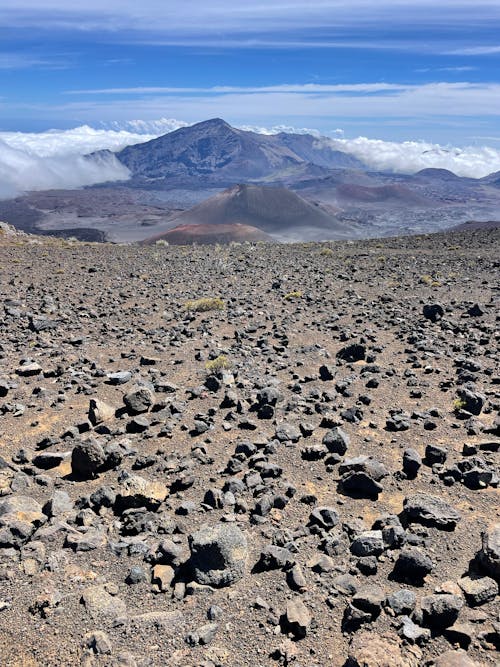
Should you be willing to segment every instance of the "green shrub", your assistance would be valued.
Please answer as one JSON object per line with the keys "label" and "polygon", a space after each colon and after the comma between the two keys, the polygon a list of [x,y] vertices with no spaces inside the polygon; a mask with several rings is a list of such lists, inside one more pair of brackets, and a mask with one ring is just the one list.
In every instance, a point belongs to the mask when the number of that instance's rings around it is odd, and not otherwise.
{"label": "green shrub", "polygon": [[206,297],[198,299],[186,301],[184,305],[184,309],[188,311],[197,312],[204,312],[214,310],[221,310],[224,308],[224,304],[223,300],[218,297]]}
{"label": "green shrub", "polygon": [[210,361],[206,362],[205,367],[207,371],[212,373],[223,370],[230,369],[232,366],[231,362],[227,359],[226,355],[223,354]]}

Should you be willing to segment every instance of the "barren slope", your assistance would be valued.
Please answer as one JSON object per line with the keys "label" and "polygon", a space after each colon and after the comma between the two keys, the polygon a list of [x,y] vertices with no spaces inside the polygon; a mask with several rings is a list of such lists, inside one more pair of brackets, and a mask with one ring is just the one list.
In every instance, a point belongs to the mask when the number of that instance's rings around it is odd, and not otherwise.
{"label": "barren slope", "polygon": [[0,651],[0,664],[9,667],[175,667],[262,667],[290,664],[294,667],[495,665],[497,661],[500,542],[498,487],[499,408],[498,325],[499,229],[408,238],[322,244],[180,247],[95,245],[13,236],[0,242]]}

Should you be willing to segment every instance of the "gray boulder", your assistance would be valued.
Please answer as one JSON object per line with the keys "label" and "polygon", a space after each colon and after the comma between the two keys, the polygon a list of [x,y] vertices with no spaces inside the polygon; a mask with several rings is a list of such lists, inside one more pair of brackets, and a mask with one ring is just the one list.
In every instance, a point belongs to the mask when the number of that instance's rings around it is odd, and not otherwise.
{"label": "gray boulder", "polygon": [[407,547],[402,550],[399,556],[394,569],[394,574],[396,579],[400,579],[408,581],[414,584],[421,585],[425,576],[433,570],[434,564],[429,556],[417,547]]}
{"label": "gray boulder", "polygon": [[28,496],[12,496],[0,502],[0,547],[14,547],[19,548],[28,541],[37,528],[44,523],[48,518],[43,514],[41,505],[35,500]]}
{"label": "gray boulder", "polygon": [[389,595],[386,599],[386,606],[390,608],[397,615],[408,615],[412,613],[416,605],[416,596],[413,591],[405,589],[401,589]]}
{"label": "gray boulder", "polygon": [[459,580],[459,585],[463,592],[469,605],[472,606],[478,606],[495,599],[498,594],[499,588],[495,580],[489,577],[476,577],[466,576]]}
{"label": "gray boulder", "polygon": [[465,410],[470,413],[477,416],[481,413],[486,400],[485,395],[466,387],[464,387],[457,392]]}
{"label": "gray boulder", "polygon": [[247,541],[241,530],[235,525],[221,523],[214,526],[204,526],[189,537],[189,544],[191,552],[190,563],[195,581],[200,584],[216,587],[230,586],[244,576],[248,554]]}
{"label": "gray boulder", "polygon": [[444,314],[444,310],[442,306],[437,303],[432,304],[425,304],[423,308],[423,312],[424,318],[429,320],[432,322],[437,322],[442,318]]}
{"label": "gray boulder", "polygon": [[457,619],[459,613],[464,604],[464,600],[459,596],[451,594],[437,594],[423,597],[421,601],[421,607],[423,614],[424,624],[428,627],[438,629],[443,629],[452,626]]}
{"label": "gray boulder", "polygon": [[482,534],[482,547],[479,553],[479,560],[484,569],[493,577],[498,581],[500,581],[500,523],[494,524],[490,530]]}
{"label": "gray boulder", "polygon": [[457,511],[440,498],[422,493],[418,493],[405,498],[403,505],[405,514],[409,521],[446,530],[453,530],[462,516]]}
{"label": "gray boulder", "polygon": [[326,447],[330,453],[334,453],[343,456],[346,452],[350,443],[349,437],[341,428],[336,427],[327,432],[323,438],[322,442]]}
{"label": "gray boulder", "polygon": [[128,393],[123,396],[123,401],[129,414],[134,415],[146,412],[154,405],[154,394],[148,387],[136,385]]}
{"label": "gray boulder", "polygon": [[75,478],[80,479],[91,479],[96,477],[98,473],[103,467],[106,461],[106,456],[103,447],[95,440],[90,439],[79,443],[73,448],[71,460],[72,472]]}

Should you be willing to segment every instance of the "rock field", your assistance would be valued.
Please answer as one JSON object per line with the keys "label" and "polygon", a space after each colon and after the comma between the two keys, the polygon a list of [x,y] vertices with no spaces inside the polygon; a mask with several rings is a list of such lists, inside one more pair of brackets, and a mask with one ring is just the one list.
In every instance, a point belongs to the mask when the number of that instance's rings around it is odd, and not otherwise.
{"label": "rock field", "polygon": [[500,578],[499,451],[500,437],[499,307],[500,229],[355,242],[178,247],[89,244],[3,233],[0,244],[0,665],[7,667],[83,666],[88,667],[260,667],[276,665],[299,667],[486,667],[498,664],[500,625],[498,586]]}

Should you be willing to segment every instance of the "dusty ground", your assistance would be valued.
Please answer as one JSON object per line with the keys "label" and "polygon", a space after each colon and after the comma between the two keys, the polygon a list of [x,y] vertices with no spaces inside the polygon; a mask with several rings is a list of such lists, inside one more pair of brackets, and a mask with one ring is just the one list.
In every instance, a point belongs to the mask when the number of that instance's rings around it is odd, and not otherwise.
{"label": "dusty ground", "polygon": [[[499,434],[498,305],[500,230],[376,241],[218,247],[144,247],[89,244],[3,235],[0,241],[0,568],[0,665],[263,666],[279,664],[301,667],[355,665],[495,665],[499,638],[498,573],[491,557],[478,562],[482,534],[498,522],[498,452]],[[246,539],[243,576],[220,588],[197,584],[187,538],[205,523],[214,528],[222,524],[239,527]],[[348,490],[342,465],[363,454],[385,465],[378,496]],[[417,492],[437,497],[460,516],[449,526],[412,519],[402,503]],[[429,564],[429,572],[419,580],[412,565],[402,577],[395,565],[406,548]],[[399,614],[386,598],[402,588],[416,594],[412,609]],[[413,480],[403,470],[403,453],[410,447],[424,460]],[[139,415],[123,401],[141,385],[151,400]],[[337,525],[313,526],[312,511],[325,506],[337,513]],[[445,620],[424,610],[435,593],[453,608]],[[466,596],[460,584],[467,574],[482,584],[483,598]],[[186,300],[221,297],[223,308],[201,312]],[[338,453],[322,439],[338,426],[347,451]],[[257,564],[271,545],[286,562]],[[358,360],[336,355],[355,342],[362,347]],[[91,440],[87,469],[74,452]],[[447,651],[462,647],[472,663],[456,652],[451,663],[439,662]],[[109,375],[123,370],[131,373],[127,383],[115,385]],[[435,322],[423,315],[423,306],[440,304]],[[482,472],[478,477],[461,476],[466,461]],[[89,401],[98,399],[100,414],[89,422]],[[427,445],[438,445],[437,462],[425,459]],[[404,627],[403,616],[418,629],[414,638]],[[293,622],[290,602],[298,602],[299,621]],[[476,399],[474,416],[462,394]],[[395,541],[390,525],[402,527]]]}

